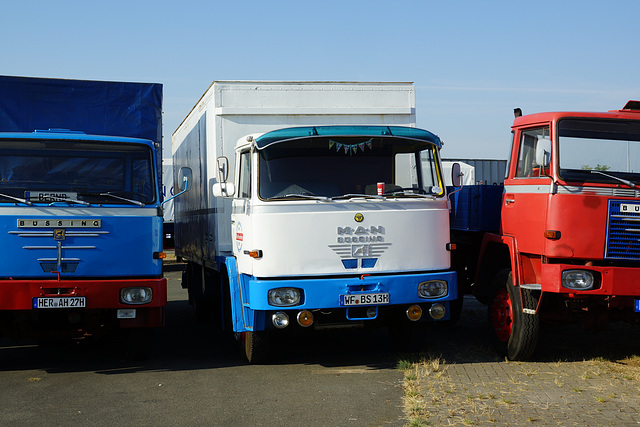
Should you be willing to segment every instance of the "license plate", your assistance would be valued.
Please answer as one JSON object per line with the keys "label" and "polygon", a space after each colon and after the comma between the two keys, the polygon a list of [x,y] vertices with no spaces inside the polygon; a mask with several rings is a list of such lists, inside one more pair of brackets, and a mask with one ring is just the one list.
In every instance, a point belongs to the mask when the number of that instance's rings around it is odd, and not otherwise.
{"label": "license plate", "polygon": [[36,298],[33,298],[33,309],[48,309],[71,308],[82,308],[86,307],[86,297],[40,297]]}
{"label": "license plate", "polygon": [[389,304],[389,293],[372,293],[368,294],[360,294],[340,295],[340,306],[372,305],[383,304]]}

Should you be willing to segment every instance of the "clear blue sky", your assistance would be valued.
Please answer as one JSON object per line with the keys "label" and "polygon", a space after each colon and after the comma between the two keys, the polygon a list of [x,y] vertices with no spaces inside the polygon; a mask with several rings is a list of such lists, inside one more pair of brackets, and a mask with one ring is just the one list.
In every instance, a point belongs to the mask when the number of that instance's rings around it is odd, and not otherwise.
{"label": "clear blue sky", "polygon": [[275,0],[183,1],[41,1],[3,1],[0,17],[0,74],[22,76],[163,83],[164,87],[164,143],[169,146],[171,134],[213,80],[289,80],[412,81],[416,86],[417,125],[438,134],[445,142],[443,157],[506,158],[515,106],[528,113],[550,110],[598,111],[621,108],[628,99],[640,99],[640,44],[638,40],[639,0],[526,1],[377,1],[279,1]]}

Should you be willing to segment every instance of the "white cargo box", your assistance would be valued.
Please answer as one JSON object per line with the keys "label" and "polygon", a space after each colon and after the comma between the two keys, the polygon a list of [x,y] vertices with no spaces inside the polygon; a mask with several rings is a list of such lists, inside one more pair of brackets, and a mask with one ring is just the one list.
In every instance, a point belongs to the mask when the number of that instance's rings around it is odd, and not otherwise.
{"label": "white cargo box", "polygon": [[216,158],[223,155],[229,158],[229,179],[233,179],[234,151],[237,141],[247,135],[268,132],[280,128],[315,125],[384,125],[415,126],[415,92],[412,82],[310,82],[214,81],[174,133],[172,139],[172,151],[174,162],[174,181],[182,168],[189,167],[193,173],[192,182],[194,190],[175,200],[176,253],[190,260],[204,264],[215,264],[215,255],[232,252],[231,223],[231,201],[213,197],[211,187],[216,181]]}

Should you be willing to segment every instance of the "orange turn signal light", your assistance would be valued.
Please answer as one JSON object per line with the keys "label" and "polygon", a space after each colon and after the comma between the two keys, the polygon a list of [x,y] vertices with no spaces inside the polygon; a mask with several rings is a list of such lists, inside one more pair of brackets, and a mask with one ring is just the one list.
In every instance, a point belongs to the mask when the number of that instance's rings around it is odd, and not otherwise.
{"label": "orange turn signal light", "polygon": [[164,252],[154,252],[153,255],[153,259],[165,259],[167,256],[168,255]]}
{"label": "orange turn signal light", "polygon": [[244,254],[256,259],[262,258],[263,254],[262,250],[246,250],[245,249]]}
{"label": "orange turn signal light", "polygon": [[297,316],[297,320],[300,326],[304,327],[308,327],[309,326],[313,323],[314,319],[313,320],[313,315],[310,311],[306,310],[304,310],[299,312]]}
{"label": "orange turn signal light", "polygon": [[552,230],[545,230],[544,235],[545,238],[552,240],[556,240],[560,239],[561,235],[561,233],[560,231]]}

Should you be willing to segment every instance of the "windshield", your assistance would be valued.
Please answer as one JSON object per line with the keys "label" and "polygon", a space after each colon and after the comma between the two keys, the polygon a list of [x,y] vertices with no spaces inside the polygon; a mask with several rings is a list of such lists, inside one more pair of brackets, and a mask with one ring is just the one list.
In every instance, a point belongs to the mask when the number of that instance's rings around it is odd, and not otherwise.
{"label": "windshield", "polygon": [[87,142],[33,141],[15,140],[13,141],[0,141],[0,202],[14,202],[11,196],[34,202],[48,202],[72,200],[85,204],[121,204],[152,203],[155,198],[155,185],[151,149],[143,145],[119,143]]}
{"label": "windshield", "polygon": [[582,181],[620,183],[620,179],[630,181],[636,184],[640,183],[640,121],[592,119],[564,119],[558,122],[559,161],[560,173],[561,178],[567,181]]}
{"label": "windshield", "polygon": [[390,195],[408,197],[418,197],[427,195],[431,197],[443,195],[443,186],[437,166],[437,148],[430,143],[410,139],[387,137],[319,137],[287,141],[271,145],[259,151],[259,194],[262,199],[269,199],[302,196],[334,197],[359,195],[366,196]]}

